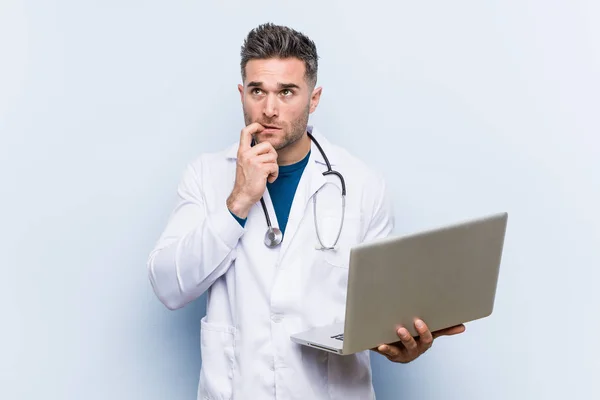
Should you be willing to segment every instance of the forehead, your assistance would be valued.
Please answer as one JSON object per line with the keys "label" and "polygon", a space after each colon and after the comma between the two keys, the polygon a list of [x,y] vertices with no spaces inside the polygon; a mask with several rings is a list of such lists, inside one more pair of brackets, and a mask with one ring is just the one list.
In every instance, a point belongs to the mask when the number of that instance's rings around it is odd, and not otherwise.
{"label": "forehead", "polygon": [[254,59],[249,61],[246,65],[245,69],[247,82],[253,81],[264,82],[265,84],[272,83],[294,83],[300,86],[305,84],[305,65],[303,61],[297,58],[271,58],[267,59]]}

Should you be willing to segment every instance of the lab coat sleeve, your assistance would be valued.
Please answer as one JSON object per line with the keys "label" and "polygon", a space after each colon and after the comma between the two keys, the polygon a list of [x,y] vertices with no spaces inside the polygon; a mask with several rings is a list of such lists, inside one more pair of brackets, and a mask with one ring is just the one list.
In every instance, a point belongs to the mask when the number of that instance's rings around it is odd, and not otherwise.
{"label": "lab coat sleeve", "polygon": [[177,189],[177,204],[169,219],[166,227],[149,257],[147,263],[150,282],[157,297],[167,308],[172,310],[180,308],[199,297],[221,276],[228,270],[236,256],[236,246],[239,239],[244,233],[244,229],[231,214],[224,200],[222,206],[207,214],[203,193],[203,183],[198,176],[202,176],[194,164],[189,164]]}
{"label": "lab coat sleeve", "polygon": [[370,179],[365,191],[365,195],[364,199],[366,212],[366,226],[365,233],[363,237],[363,242],[386,237],[393,232],[395,223],[393,206],[388,187],[382,175],[376,175]]}

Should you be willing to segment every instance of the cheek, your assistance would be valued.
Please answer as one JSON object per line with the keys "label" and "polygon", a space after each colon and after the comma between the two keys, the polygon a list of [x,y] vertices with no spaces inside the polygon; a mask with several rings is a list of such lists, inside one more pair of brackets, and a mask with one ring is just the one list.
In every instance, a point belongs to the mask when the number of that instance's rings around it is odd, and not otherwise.
{"label": "cheek", "polygon": [[244,114],[254,120],[261,115],[259,107],[255,104],[254,105],[251,101],[247,101],[243,104],[243,108]]}
{"label": "cheek", "polygon": [[288,121],[286,122],[291,123],[303,117],[304,113],[304,107],[300,107],[296,106],[284,107],[280,110],[280,118],[283,120]]}

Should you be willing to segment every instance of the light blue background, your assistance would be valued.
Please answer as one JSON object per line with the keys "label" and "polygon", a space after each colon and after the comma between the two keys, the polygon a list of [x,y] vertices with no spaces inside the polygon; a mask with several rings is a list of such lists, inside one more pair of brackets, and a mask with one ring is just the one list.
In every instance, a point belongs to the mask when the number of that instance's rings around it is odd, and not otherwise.
{"label": "light blue background", "polygon": [[174,205],[175,189],[185,164],[200,152],[217,150],[237,139],[243,121],[237,90],[240,46],[247,31],[265,20],[289,25],[308,33],[317,43],[321,58],[319,82],[324,88],[322,102],[312,120],[323,132],[382,171],[388,178],[397,211],[397,234],[501,210],[511,213],[494,316],[471,324],[463,336],[438,340],[430,353],[410,365],[395,365],[376,355],[373,361],[376,389],[380,399],[450,399],[473,400],[600,398],[600,206],[600,4],[596,1],[371,1],[350,6],[348,1],[234,2],[103,0],[0,1],[0,232],[2,328],[0,335],[0,399],[195,399],[199,366],[199,320],[205,309],[200,301],[174,313],[167,310],[153,297],[144,262]]}

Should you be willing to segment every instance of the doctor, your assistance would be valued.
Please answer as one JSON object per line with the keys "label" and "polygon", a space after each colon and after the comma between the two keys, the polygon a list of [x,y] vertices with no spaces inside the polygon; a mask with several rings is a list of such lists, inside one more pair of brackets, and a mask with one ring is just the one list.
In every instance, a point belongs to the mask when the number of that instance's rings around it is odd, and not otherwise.
{"label": "doctor", "polygon": [[[308,124],[309,115],[316,110],[323,89],[316,86],[318,58],[315,44],[304,35],[287,27],[265,24],[249,32],[241,51],[242,84],[239,88],[246,126],[232,146],[220,152],[201,154],[187,166],[178,189],[178,202],[148,261],[149,277],[157,297],[170,309],[179,309],[208,291],[207,314],[201,321],[201,343],[202,365],[197,399],[327,399],[374,399],[369,351],[349,356],[338,356],[293,343],[290,334],[316,326],[343,320],[350,247],[355,244],[391,234],[394,224],[390,199],[384,180],[360,160],[327,140],[323,134]],[[395,362],[408,363],[430,348],[435,337],[463,332],[464,325],[432,333],[422,321],[415,321],[421,339],[414,340],[403,327],[398,331],[399,341],[372,349]]]}

